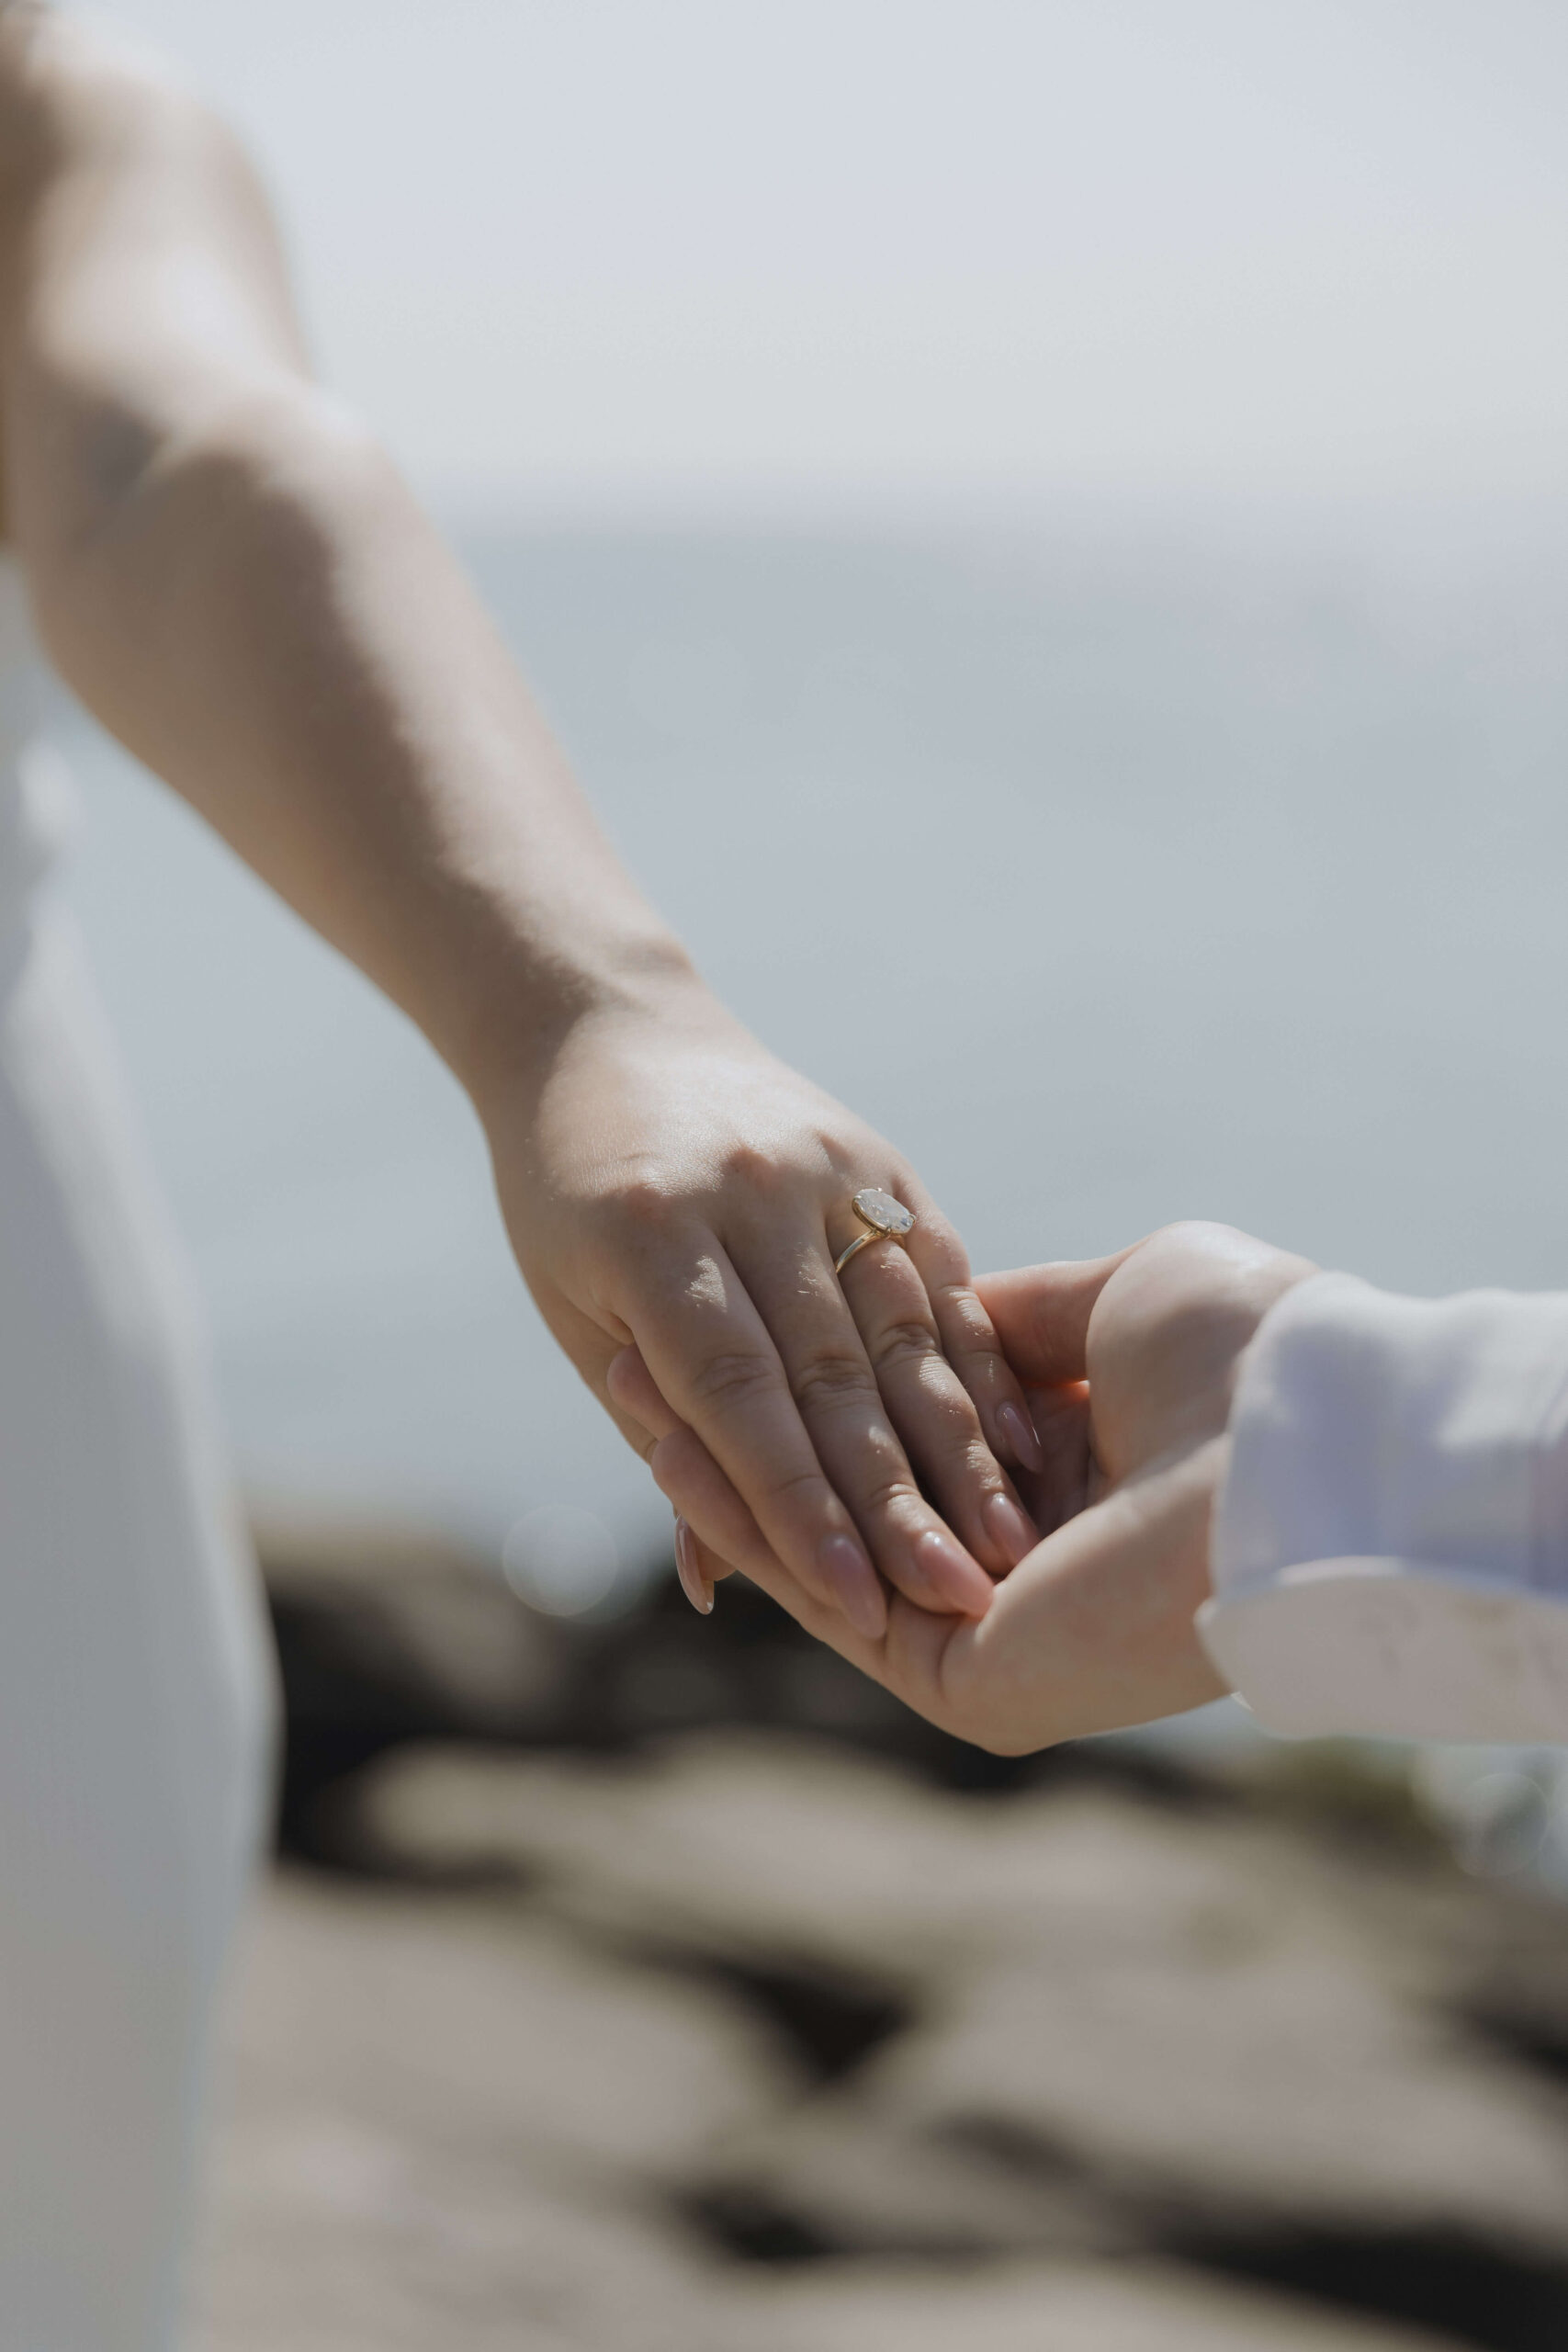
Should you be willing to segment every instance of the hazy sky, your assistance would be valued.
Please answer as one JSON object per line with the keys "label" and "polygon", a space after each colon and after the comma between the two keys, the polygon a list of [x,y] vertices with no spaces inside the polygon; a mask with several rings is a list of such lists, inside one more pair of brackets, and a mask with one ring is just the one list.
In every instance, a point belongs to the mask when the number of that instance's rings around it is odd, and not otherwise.
{"label": "hazy sky", "polygon": [[1558,0],[122,0],[112,17],[180,56],[254,141],[288,220],[318,347],[331,379],[372,415],[426,486],[449,501],[541,507],[830,505],[838,502],[1053,499],[1073,492],[1255,500],[1568,491],[1568,12]]}

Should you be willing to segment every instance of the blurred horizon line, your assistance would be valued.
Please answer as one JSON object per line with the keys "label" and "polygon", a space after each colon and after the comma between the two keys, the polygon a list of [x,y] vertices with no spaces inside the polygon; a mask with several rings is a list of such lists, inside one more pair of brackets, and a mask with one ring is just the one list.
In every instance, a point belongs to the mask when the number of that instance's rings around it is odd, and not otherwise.
{"label": "blurred horizon line", "polygon": [[704,481],[695,477],[645,484],[569,482],[532,491],[498,480],[424,479],[413,469],[414,486],[445,531],[459,540],[522,536],[681,534],[718,538],[782,537],[1036,539],[1044,534],[1124,539],[1197,538],[1269,550],[1286,561],[1321,543],[1370,540],[1395,546],[1413,538],[1424,544],[1568,537],[1568,481],[1538,488],[1386,489],[1326,494],[1308,489],[1266,494],[1243,489],[1106,487],[980,491],[956,482],[908,485]]}

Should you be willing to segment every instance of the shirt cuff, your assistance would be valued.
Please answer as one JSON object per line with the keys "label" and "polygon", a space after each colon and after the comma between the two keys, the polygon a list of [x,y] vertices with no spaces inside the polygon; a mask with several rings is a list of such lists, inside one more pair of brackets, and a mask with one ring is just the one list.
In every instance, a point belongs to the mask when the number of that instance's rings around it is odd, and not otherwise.
{"label": "shirt cuff", "polygon": [[1288,1735],[1364,1734],[1501,1742],[1568,1742],[1568,1295],[1481,1292],[1437,1302],[1395,1297],[1346,1274],[1320,1274],[1296,1286],[1271,1308],[1242,1362],[1230,1419],[1231,1453],[1212,1535],[1213,1597],[1198,1613],[1198,1631],[1217,1668],[1266,1726]]}

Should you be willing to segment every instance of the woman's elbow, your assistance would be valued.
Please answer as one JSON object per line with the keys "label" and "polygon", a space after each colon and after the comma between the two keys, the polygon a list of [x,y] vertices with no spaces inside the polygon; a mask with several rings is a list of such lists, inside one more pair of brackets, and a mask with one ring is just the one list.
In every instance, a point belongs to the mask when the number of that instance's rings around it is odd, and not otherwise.
{"label": "woman's elbow", "polygon": [[383,447],[351,411],[305,380],[238,384],[204,413],[171,427],[130,415],[97,422],[100,447],[81,452],[82,480],[50,514],[36,498],[17,537],[41,634],[63,673],[83,692],[106,662],[118,670],[130,648],[158,630],[159,616],[175,605],[188,620],[190,595],[228,594],[238,578],[254,594],[266,581],[300,582],[398,492],[398,475]]}

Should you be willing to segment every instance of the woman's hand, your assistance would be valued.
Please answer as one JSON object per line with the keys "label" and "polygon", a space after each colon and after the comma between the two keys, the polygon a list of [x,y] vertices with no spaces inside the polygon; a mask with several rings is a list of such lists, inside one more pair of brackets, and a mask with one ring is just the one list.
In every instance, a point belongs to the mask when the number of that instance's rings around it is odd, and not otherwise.
{"label": "woman's hand", "polygon": [[[633,1443],[647,1453],[657,1430],[619,1408],[607,1383],[612,1360],[635,1342],[664,1424],[690,1427],[766,1548],[823,1622],[878,1640],[887,1622],[880,1573],[915,1611],[982,1616],[994,1587],[1036,1541],[1003,1462],[1028,1475],[1041,1459],[1021,1392],[973,1287],[962,1246],[900,1155],[866,1125],[771,1057],[694,981],[676,978],[581,1013],[548,1057],[541,1082],[490,1091],[482,1104],[503,1209],[522,1269],[552,1331]],[[877,1241],[836,1276],[834,1258],[862,1229],[850,1200],[865,1184],[890,1191],[917,1216],[908,1246]]]}
{"label": "woman's hand", "polygon": [[1207,1702],[1224,1690],[1193,1631],[1193,1614],[1208,1592],[1209,1521],[1225,1463],[1230,1397],[1238,1360],[1270,1305],[1314,1267],[1224,1226],[1172,1226],[1118,1256],[1089,1263],[1047,1265],[981,1279],[976,1289],[1033,1405],[1046,1465],[1030,1490],[1043,1538],[1000,1588],[983,1623],[936,1618],[895,1599],[882,1640],[864,1639],[820,1610],[770,1550],[747,1510],[692,1433],[670,1417],[634,1352],[616,1362],[610,1385],[620,1408],[654,1433],[653,1471],[686,1524],[678,1541],[688,1580],[739,1567],[806,1625],[940,1726],[1000,1753],[1024,1753],[1067,1737],[1155,1719]]}
{"label": "woman's hand", "polygon": [[[415,1021],[480,1108],[517,1253],[550,1326],[602,1398],[612,1355],[635,1339],[674,1409],[702,1435],[802,1588],[880,1631],[887,1582],[931,1607],[979,1613],[1032,1533],[996,1456],[1028,1464],[1028,1422],[955,1241],[897,1153],[766,1055],[715,1005],[612,853],[471,586],[375,440],[311,385],[265,197],[232,138],[186,91],[52,10],[4,12],[0,94],[6,203],[0,209],[0,391],[10,513],[38,619],[63,675],[109,729],[189,799],[257,872]],[[911,1252],[878,1243],[835,1280],[832,1255],[852,1238],[852,1193],[872,1183],[897,1193],[919,1216]]]}

